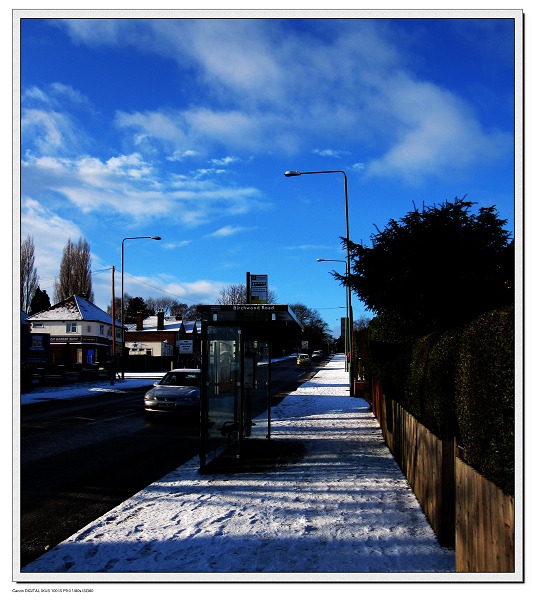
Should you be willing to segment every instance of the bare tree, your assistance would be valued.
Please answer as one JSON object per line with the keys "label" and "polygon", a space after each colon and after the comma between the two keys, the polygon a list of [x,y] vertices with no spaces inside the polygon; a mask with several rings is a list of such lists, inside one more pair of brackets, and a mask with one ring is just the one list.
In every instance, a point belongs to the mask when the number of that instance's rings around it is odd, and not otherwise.
{"label": "bare tree", "polygon": [[35,255],[35,248],[32,236],[28,236],[21,246],[20,274],[21,294],[21,311],[29,313],[31,302],[39,285],[39,279],[36,268],[34,267]]}
{"label": "bare tree", "polygon": [[77,245],[73,244],[71,240],[69,239],[64,249],[60,267],[59,280],[54,281],[54,298],[56,303],[61,301],[73,295],[80,296],[92,302],[95,298],[92,289],[91,262],[90,248],[88,242],[84,239],[80,238]]}
{"label": "bare tree", "polygon": [[[221,305],[240,304],[247,304],[247,289],[245,284],[231,284],[220,290],[216,303]],[[269,290],[267,299],[269,304],[275,304],[277,301],[275,293]]]}
{"label": "bare tree", "polygon": [[245,284],[231,284],[220,290],[217,300],[216,299],[217,304],[225,305],[236,304],[246,304],[247,302],[246,288]]}

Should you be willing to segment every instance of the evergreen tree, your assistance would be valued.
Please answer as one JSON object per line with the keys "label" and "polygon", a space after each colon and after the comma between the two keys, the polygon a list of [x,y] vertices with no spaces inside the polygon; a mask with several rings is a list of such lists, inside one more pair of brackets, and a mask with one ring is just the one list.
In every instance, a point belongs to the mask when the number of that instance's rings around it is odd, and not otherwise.
{"label": "evergreen tree", "polygon": [[130,297],[127,303],[125,299],[125,323],[136,323],[137,317],[138,312],[141,312],[143,319],[147,318],[150,314],[147,305],[142,297]]}
{"label": "evergreen tree", "polygon": [[35,248],[32,236],[28,236],[25,241],[21,244],[20,271],[21,301],[20,310],[27,313],[31,310],[30,305],[39,284],[39,278],[34,264],[35,260]]}
{"label": "evergreen tree", "polygon": [[56,303],[61,301],[73,295],[82,297],[92,302],[94,301],[94,294],[92,290],[91,261],[90,248],[88,242],[84,239],[80,238],[76,245],[69,239],[64,249],[60,268],[59,279],[54,282],[54,298]]}
{"label": "evergreen tree", "polygon": [[41,291],[39,287],[38,287],[34,295],[30,305],[30,315],[46,310],[51,307],[50,299],[46,290]]}
{"label": "evergreen tree", "polygon": [[[419,210],[415,208],[399,221],[391,219],[384,229],[371,237],[372,248],[344,240],[349,248],[352,265],[349,283],[369,310],[375,312],[385,324],[400,334],[417,337],[436,330],[459,325],[492,309],[501,307],[514,302],[513,278],[514,268],[514,253],[510,235],[504,228],[506,221],[498,218],[494,207],[480,209],[476,215],[469,212],[474,203],[455,197],[455,201]],[[347,280],[345,276],[334,274],[344,285]]]}

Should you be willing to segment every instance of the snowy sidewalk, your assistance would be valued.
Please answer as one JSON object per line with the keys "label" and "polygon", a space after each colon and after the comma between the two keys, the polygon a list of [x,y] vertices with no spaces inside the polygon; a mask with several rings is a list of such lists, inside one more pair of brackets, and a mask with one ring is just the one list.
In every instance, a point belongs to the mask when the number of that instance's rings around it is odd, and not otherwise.
{"label": "snowy sidewalk", "polygon": [[272,438],[300,442],[307,448],[303,460],[261,473],[200,475],[198,457],[149,486],[23,568],[19,581],[85,581],[89,572],[93,581],[250,581],[252,573],[255,581],[374,581],[373,573],[394,574],[387,581],[449,581],[455,570],[454,552],[441,547],[404,476],[384,443],[378,424],[364,400],[350,397],[343,355],[337,355],[314,377],[272,409]]}

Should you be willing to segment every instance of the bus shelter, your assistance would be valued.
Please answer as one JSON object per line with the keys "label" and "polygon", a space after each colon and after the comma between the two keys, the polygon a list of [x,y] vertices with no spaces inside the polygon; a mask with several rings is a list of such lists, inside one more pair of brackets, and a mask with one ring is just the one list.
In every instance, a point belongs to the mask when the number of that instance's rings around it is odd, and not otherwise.
{"label": "bus shelter", "polygon": [[271,439],[271,373],[272,351],[275,344],[279,350],[284,347],[293,350],[302,336],[302,326],[288,305],[247,304],[243,305],[202,305],[197,308],[202,316],[201,339],[202,355],[201,364],[200,469],[202,473],[224,451],[227,461],[234,461],[238,466],[247,456],[248,441],[255,439]]}

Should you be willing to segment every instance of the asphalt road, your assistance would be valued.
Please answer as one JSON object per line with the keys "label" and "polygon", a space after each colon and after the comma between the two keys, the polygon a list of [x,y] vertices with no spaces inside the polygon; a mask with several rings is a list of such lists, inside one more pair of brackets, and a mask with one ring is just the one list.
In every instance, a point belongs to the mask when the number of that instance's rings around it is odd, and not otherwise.
{"label": "asphalt road", "polygon": [[[145,419],[142,400],[144,389],[138,389],[121,395],[111,394],[97,398],[59,401],[26,405],[21,408],[21,417],[19,464],[15,466],[18,482],[19,514],[14,516],[20,523],[21,568],[131,496],[197,455],[199,451],[198,423],[177,418]],[[272,364],[272,402],[274,406],[291,391],[313,376],[318,367],[297,367],[294,360]]]}

